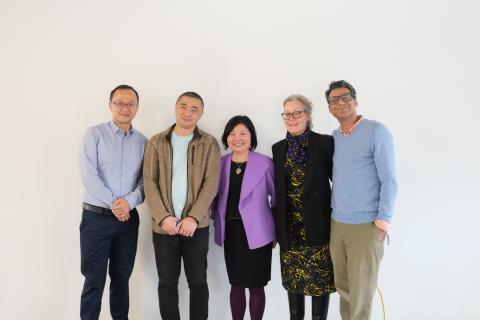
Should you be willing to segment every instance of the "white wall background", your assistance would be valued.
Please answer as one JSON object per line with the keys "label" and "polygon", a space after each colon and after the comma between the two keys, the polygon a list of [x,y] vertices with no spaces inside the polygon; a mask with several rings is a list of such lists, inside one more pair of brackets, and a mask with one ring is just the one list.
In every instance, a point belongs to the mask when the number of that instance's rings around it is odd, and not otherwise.
{"label": "white wall background", "polygon": [[[206,104],[201,126],[219,137],[227,120],[238,113],[249,115],[256,125],[260,139],[258,151],[269,154],[272,143],[283,138],[285,132],[280,116],[282,100],[291,93],[303,93],[315,102],[314,127],[318,132],[329,133],[338,125],[328,112],[323,93],[331,80],[347,79],[357,87],[360,113],[385,123],[392,131],[396,140],[400,189],[394,218],[392,242],[386,251],[379,282],[384,294],[389,319],[480,319],[478,301],[480,253],[479,219],[479,145],[480,3],[474,0],[386,1],[219,1],[56,1],[0,0],[0,118],[2,122],[0,257],[0,319],[77,319],[83,278],[80,273],[79,238],[80,206],[82,191],[77,166],[79,140],[86,127],[110,119],[107,103],[109,91],[119,83],[128,83],[139,90],[141,106],[134,125],[148,137],[172,124],[175,98],[183,91],[196,90],[204,97]],[[148,208],[144,204],[140,209],[142,222],[136,265],[131,281],[131,319],[159,319],[154,261]],[[212,244],[209,256],[210,319],[229,319],[228,287],[222,251]],[[272,280],[267,288],[266,319],[287,319],[287,298],[280,281],[277,247],[274,255]],[[187,292],[184,280],[180,289],[182,314],[187,318]],[[337,294],[331,301],[330,319],[339,319]],[[101,319],[108,319],[108,295],[105,295]],[[381,319],[380,305],[376,299],[374,319]]]}

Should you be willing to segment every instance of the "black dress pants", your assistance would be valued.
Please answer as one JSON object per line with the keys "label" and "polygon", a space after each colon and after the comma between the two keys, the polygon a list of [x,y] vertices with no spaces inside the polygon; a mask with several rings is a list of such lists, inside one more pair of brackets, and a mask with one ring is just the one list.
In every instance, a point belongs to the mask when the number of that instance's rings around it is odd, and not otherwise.
{"label": "black dress pants", "polygon": [[189,307],[190,320],[204,320],[208,318],[208,302],[209,294],[207,282],[207,262],[209,230],[207,226],[206,228],[197,229],[192,237],[186,237],[179,235],[172,236],[160,234],[153,232],[153,240],[157,270],[159,279],[158,284],[158,294],[160,313],[163,320],[180,320],[179,312],[178,281],[181,270],[181,259],[183,258],[184,269],[190,292],[190,309]]}
{"label": "black dress pants", "polygon": [[133,209],[130,213],[131,217],[127,222],[120,222],[112,215],[99,214],[83,210],[80,228],[81,266],[81,271],[85,278],[81,299],[80,316],[82,320],[95,320],[99,319],[103,291],[105,284],[107,269],[111,280],[110,285],[110,312],[113,320],[128,320],[129,300],[129,279],[133,269],[137,246],[139,219],[137,211]]}

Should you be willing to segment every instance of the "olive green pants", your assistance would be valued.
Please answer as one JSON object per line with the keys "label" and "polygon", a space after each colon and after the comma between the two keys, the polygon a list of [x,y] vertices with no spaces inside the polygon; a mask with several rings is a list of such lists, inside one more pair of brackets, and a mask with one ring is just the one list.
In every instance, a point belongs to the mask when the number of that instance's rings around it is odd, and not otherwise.
{"label": "olive green pants", "polygon": [[377,284],[379,266],[384,253],[383,242],[379,237],[379,231],[373,222],[364,224],[346,224],[340,223],[332,219],[331,222],[330,251],[333,264],[335,286],[340,296],[340,311],[342,320],[370,320],[372,303]]}

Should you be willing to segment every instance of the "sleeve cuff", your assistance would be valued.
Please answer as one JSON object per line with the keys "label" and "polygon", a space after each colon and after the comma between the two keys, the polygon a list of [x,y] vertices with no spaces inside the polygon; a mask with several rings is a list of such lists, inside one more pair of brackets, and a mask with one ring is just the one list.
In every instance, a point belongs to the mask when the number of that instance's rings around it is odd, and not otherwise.
{"label": "sleeve cuff", "polygon": [[132,192],[124,197],[129,204],[130,208],[130,210],[132,210],[137,206],[137,202],[135,200],[136,197],[134,192]]}

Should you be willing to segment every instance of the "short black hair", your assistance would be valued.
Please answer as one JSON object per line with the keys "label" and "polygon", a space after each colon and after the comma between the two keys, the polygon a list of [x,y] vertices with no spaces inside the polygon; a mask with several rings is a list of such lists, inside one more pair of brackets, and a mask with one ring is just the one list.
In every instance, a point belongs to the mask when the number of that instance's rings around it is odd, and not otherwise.
{"label": "short black hair", "polygon": [[204,102],[202,98],[198,93],[191,91],[187,92],[182,93],[179,97],[178,97],[176,102],[178,103],[178,102],[181,98],[185,96],[187,97],[194,98],[200,100],[202,104],[202,109],[204,106]]}
{"label": "short black hair", "polygon": [[252,122],[248,116],[240,115],[238,115],[233,117],[227,122],[222,137],[222,142],[226,150],[228,147],[227,138],[231,132],[237,125],[242,124],[246,126],[250,133],[251,137],[251,144],[250,149],[253,150],[257,147],[257,140],[256,131],[254,126]]}
{"label": "short black hair", "polygon": [[125,84],[121,84],[113,89],[110,94],[110,101],[112,100],[113,96],[117,90],[132,90],[135,94],[137,98],[137,102],[139,102],[139,95],[137,91],[131,86]]}
{"label": "short black hair", "polygon": [[354,88],[351,84],[344,80],[340,80],[336,81],[332,81],[330,84],[328,89],[325,93],[325,95],[328,103],[328,99],[330,94],[332,90],[339,88],[345,88],[349,89],[351,96],[352,94],[353,99],[356,99],[356,92]]}

